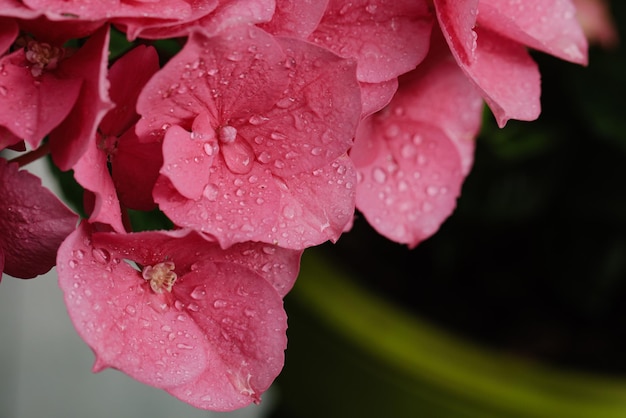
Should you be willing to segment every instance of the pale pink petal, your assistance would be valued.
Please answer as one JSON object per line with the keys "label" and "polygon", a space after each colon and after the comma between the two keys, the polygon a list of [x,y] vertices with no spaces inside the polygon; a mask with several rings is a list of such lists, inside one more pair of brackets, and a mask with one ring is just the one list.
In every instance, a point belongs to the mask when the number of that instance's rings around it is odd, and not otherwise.
{"label": "pale pink petal", "polygon": [[19,170],[17,165],[0,158],[0,247],[4,255],[4,272],[12,276],[22,278],[31,278],[44,273],[54,266],[58,247],[68,234],[74,230],[78,217],[59,201],[57,197],[41,185],[41,179],[23,170]]}
{"label": "pale pink petal", "polygon": [[387,117],[374,115],[375,120],[372,125],[364,125],[358,132],[355,147],[368,147],[367,142],[379,142],[379,151],[376,159],[365,164],[355,158],[355,164],[359,172],[359,181],[356,198],[356,206],[364,215],[372,227],[389,239],[413,247],[436,232],[441,224],[451,213],[455,206],[463,178],[458,151],[452,141],[438,128],[426,123],[413,122],[405,118]]}
{"label": "pale pink petal", "polygon": [[471,168],[474,154],[475,140],[482,122],[483,101],[479,91],[469,80],[459,67],[447,48],[442,42],[431,45],[431,50],[428,57],[418,68],[401,79],[401,87],[394,98],[393,107],[389,110],[396,115],[403,115],[412,120],[429,123],[438,127],[457,145],[461,158],[463,175],[467,175]]}
{"label": "pale pink petal", "polygon": [[95,137],[97,127],[104,116],[114,106],[109,99],[107,73],[109,37],[109,27],[103,27],[90,37],[80,50],[69,58],[61,62],[58,72],[69,78],[84,79],[80,94],[71,112],[65,120],[50,133],[50,141],[52,157],[56,165],[62,170],[67,170],[73,166],[85,151],[90,140]]}
{"label": "pale pink petal", "polygon": [[242,117],[270,108],[278,99],[288,83],[287,76],[288,70],[283,66],[284,55],[280,47],[272,37],[259,29],[243,26],[229,31],[223,36],[208,38],[198,33],[194,33],[180,52],[148,82],[138,99],[137,110],[143,116],[136,129],[140,138],[146,137],[150,140],[161,137],[170,125],[179,125],[189,131],[197,115],[205,113],[216,123],[227,122],[233,117]]}
{"label": "pale pink petal", "polygon": [[[97,233],[90,236],[88,227],[84,225],[63,243],[58,258],[59,283],[64,292],[69,314],[78,332],[96,353],[95,372],[107,367],[114,367],[141,381],[163,389],[197,407],[216,410],[232,410],[258,400],[280,371],[284,361],[286,319],[280,295],[263,277],[246,267],[246,258],[252,252],[263,252],[260,246],[223,251],[215,244],[190,231],[162,232],[148,232],[132,234]],[[178,276],[169,288],[157,285],[161,293],[156,293],[144,277],[151,278],[148,268],[165,268]],[[134,262],[143,272],[131,267]],[[284,263],[286,259],[277,259],[278,264]]]}
{"label": "pale pink petal", "polygon": [[205,143],[191,139],[191,133],[178,126],[174,126],[166,132],[163,142],[163,164],[160,173],[168,178],[181,195],[189,199],[196,200],[202,196],[203,190],[209,179],[210,171],[206,168],[212,166],[214,155],[208,155],[205,151]]}
{"label": "pale pink petal", "polygon": [[523,45],[516,43],[484,29],[478,28],[477,32],[479,37],[478,47],[475,52],[475,61],[469,66],[461,64],[462,68],[481,91],[483,97],[493,112],[500,127],[504,126],[509,119],[525,120],[527,121],[534,120],[540,115],[540,75],[537,65],[532,59]]}
{"label": "pale pink petal", "polygon": [[422,0],[363,0],[352,2],[347,2],[340,0],[331,0],[324,16],[316,30],[310,35],[309,40],[330,49],[341,56],[355,58],[358,62],[357,76],[359,81],[373,83],[387,81],[416,67],[427,53],[432,22],[432,17],[429,11],[427,2]]}
{"label": "pale pink petal", "polygon": [[277,0],[275,11],[270,22],[259,24],[260,27],[274,35],[281,36],[295,37],[305,39],[315,30],[322,18],[330,0]]}
{"label": "pale pink petal", "polygon": [[44,13],[52,20],[103,20],[118,17],[133,17],[176,20],[186,17],[191,14],[191,8],[186,0],[139,1],[107,0],[92,1],[88,0],[74,0],[70,1],[62,0],[22,0],[26,6]]}
{"label": "pale pink petal", "polygon": [[273,242],[283,247],[290,248],[304,248],[314,246],[328,240],[335,242],[346,229],[354,216],[356,184],[356,171],[352,162],[347,156],[341,156],[333,162],[310,173],[306,172],[287,178],[275,178],[281,193],[278,223],[273,229]]}
{"label": "pale pink petal", "polygon": [[454,55],[461,64],[466,65],[470,65],[475,59],[476,40],[477,36],[474,30],[476,22],[479,4],[479,0],[434,0],[434,3],[440,27]]}
{"label": "pale pink petal", "polygon": [[360,83],[361,91],[361,99],[362,107],[361,118],[364,118],[384,108],[391,100],[398,88],[398,78],[392,78],[394,79],[379,83]]}
{"label": "pale pink petal", "polygon": [[583,32],[576,18],[576,9],[570,0],[526,0],[519,2],[504,0],[480,0],[478,22],[481,26],[489,29],[503,36],[532,48],[551,54],[565,60],[581,64],[587,64],[587,42]]}
{"label": "pale pink petal", "polygon": [[26,66],[27,62],[23,50],[18,50],[12,53],[0,58],[0,71],[3,75],[0,79],[0,126],[4,126],[14,135],[24,140],[33,148],[37,148],[43,139],[47,135],[65,119],[70,112],[78,97],[82,82],[80,79],[59,77],[55,72],[45,71],[40,76],[34,76],[31,70]]}
{"label": "pale pink petal", "polygon": [[0,0],[0,16],[13,17],[23,19],[31,19],[35,18],[41,14],[41,12],[31,9],[25,6],[22,1],[14,0]]}

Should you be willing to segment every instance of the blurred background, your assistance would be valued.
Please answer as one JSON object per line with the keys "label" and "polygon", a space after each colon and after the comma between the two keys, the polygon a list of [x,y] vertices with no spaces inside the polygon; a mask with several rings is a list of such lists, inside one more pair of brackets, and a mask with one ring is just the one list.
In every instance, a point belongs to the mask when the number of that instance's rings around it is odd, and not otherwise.
{"label": "blurred background", "polygon": [[[0,286],[0,418],[61,417],[348,417],[626,417],[626,56],[623,45],[608,48],[596,45],[591,48],[589,68],[582,68],[536,53],[543,79],[542,116],[532,124],[512,121],[500,131],[488,112],[477,145],[475,165],[463,188],[456,211],[435,236],[411,250],[381,238],[360,218],[338,243],[306,251],[300,280],[285,301],[289,319],[289,345],[285,369],[261,406],[223,415],[195,410],[159,390],[139,384],[113,370],[91,375],[92,353],[75,333],[66,313],[54,274],[30,282],[4,277]],[[626,41],[626,2],[612,1],[611,6],[621,39]]]}

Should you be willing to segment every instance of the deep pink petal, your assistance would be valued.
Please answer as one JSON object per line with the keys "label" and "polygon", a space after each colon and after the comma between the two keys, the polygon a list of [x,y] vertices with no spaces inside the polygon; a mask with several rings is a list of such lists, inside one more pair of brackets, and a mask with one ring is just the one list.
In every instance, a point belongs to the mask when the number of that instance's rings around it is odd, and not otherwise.
{"label": "deep pink petal", "polygon": [[477,32],[480,39],[475,54],[476,59],[470,66],[460,65],[481,91],[483,97],[493,112],[500,127],[504,126],[509,119],[525,120],[527,121],[534,120],[540,115],[540,75],[537,65],[530,56],[524,46],[478,27]]}
{"label": "deep pink petal", "polygon": [[357,76],[360,82],[375,83],[390,80],[416,67],[427,53],[432,22],[432,17],[429,11],[427,2],[422,0],[363,0],[352,2],[347,2],[340,0],[331,0],[324,16],[316,30],[309,38],[311,41],[330,49],[341,56],[355,58],[358,62]]}
{"label": "deep pink petal", "polygon": [[0,80],[0,126],[4,126],[16,136],[25,140],[33,148],[37,148],[43,139],[66,118],[77,100],[82,83],[81,79],[62,78],[53,72],[45,71],[37,78],[28,67],[23,50],[19,50],[0,58],[0,72],[2,76]]}
{"label": "deep pink petal", "polygon": [[100,223],[108,225],[118,232],[126,232],[122,222],[122,217],[120,205],[114,184],[108,170],[107,161],[107,155],[103,150],[98,148],[96,138],[88,143],[87,148],[76,164],[73,166],[74,176],[77,182],[86,189],[94,193],[95,199],[92,212],[88,215],[91,223]]}
{"label": "deep pink petal", "polygon": [[275,35],[282,36],[295,37],[305,39],[314,31],[320,22],[330,0],[276,0],[276,8],[271,21],[258,26]]}
{"label": "deep pink petal", "polygon": [[54,266],[57,249],[66,236],[74,230],[78,217],[59,201],[57,197],[41,185],[39,178],[23,170],[19,170],[17,165],[0,158],[0,246],[4,255],[4,272],[12,276],[22,278],[31,278],[44,273]]}
{"label": "deep pink petal", "polygon": [[115,108],[108,112],[100,124],[99,129],[102,134],[119,136],[131,127],[137,121],[138,116],[135,110],[137,99],[142,89],[153,74],[159,70],[158,54],[154,48],[150,46],[139,45],[118,59],[111,67],[108,74],[110,85],[110,99],[115,104]]}
{"label": "deep pink petal", "polygon": [[0,17],[0,56],[2,56],[9,48],[17,37],[19,32],[19,28],[18,25],[14,19]]}
{"label": "deep pink petal", "polygon": [[72,167],[85,151],[90,140],[95,137],[97,127],[104,116],[113,106],[108,95],[108,85],[107,74],[108,60],[109,30],[108,26],[99,30],[87,40],[83,47],[71,57],[61,62],[59,72],[69,78],[84,79],[79,97],[67,118],[50,135],[51,154],[55,163],[61,170],[67,170]]}
{"label": "deep pink petal", "polygon": [[161,144],[157,142],[141,143],[132,128],[117,140],[117,146],[115,154],[111,157],[111,174],[121,203],[126,207],[131,209],[148,211],[155,208],[156,204],[152,197],[152,191],[163,162]]}
{"label": "deep pink petal", "polygon": [[434,0],[439,25],[449,45],[451,50],[459,62],[465,65],[470,65],[475,59],[476,40],[477,36],[474,30],[477,17],[479,0]]}
{"label": "deep pink petal", "polygon": [[439,129],[426,123],[413,122],[405,118],[372,116],[380,120],[375,121],[370,130],[360,129],[354,148],[365,146],[370,142],[381,142],[380,149],[376,159],[365,166],[356,159],[355,163],[359,172],[359,180],[356,198],[356,206],[364,215],[370,224],[381,234],[392,240],[413,247],[436,232],[441,224],[454,209],[463,178],[460,159],[455,144]]}
{"label": "deep pink petal", "polygon": [[[280,295],[263,277],[246,267],[246,262],[231,262],[228,257],[237,258],[231,250],[227,256],[217,245],[190,231],[150,232],[131,234],[97,233],[90,236],[88,227],[84,225],[64,242],[59,252],[58,268],[60,285],[64,292],[70,316],[79,333],[96,353],[95,371],[108,367],[114,367],[141,381],[164,389],[188,403],[201,408],[219,410],[232,410],[258,400],[281,370],[284,359],[286,320]],[[167,263],[177,276],[169,291],[163,288],[157,294],[139,272],[124,260],[135,262],[144,270]],[[263,252],[260,245],[255,248],[236,248],[242,261],[254,251]]]}
{"label": "deep pink petal", "polygon": [[505,0],[481,0],[479,6],[478,23],[482,26],[529,47],[540,50],[566,60],[581,64],[587,64],[587,41],[576,17],[576,9],[570,0],[526,0],[522,2],[517,2]]}

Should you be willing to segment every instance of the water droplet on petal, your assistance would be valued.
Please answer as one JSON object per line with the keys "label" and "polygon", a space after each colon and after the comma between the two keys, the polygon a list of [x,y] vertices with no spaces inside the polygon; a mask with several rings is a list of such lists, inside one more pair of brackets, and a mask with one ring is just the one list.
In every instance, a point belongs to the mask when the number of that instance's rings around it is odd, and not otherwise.
{"label": "water droplet on petal", "polygon": [[378,167],[376,167],[375,169],[374,167],[372,174],[374,181],[375,181],[380,184],[384,184],[386,182],[387,176],[385,172],[382,168]]}
{"label": "water droplet on petal", "polygon": [[217,185],[210,183],[205,186],[205,187],[203,191],[203,195],[207,200],[212,201],[216,201],[219,191],[219,189]]}
{"label": "water droplet on petal", "polygon": [[216,299],[213,304],[214,308],[223,308],[227,306],[227,302],[224,300]]}
{"label": "water droplet on petal", "polygon": [[100,248],[93,248],[92,251],[92,255],[96,262],[100,263],[101,264],[107,264],[110,260],[110,254],[106,249]]}
{"label": "water droplet on petal", "polygon": [[77,261],[72,259],[73,260],[69,260],[68,264],[71,268],[75,268],[78,264],[78,262]]}
{"label": "water droplet on petal", "polygon": [[205,298],[206,296],[206,291],[204,286],[196,286],[192,291],[190,295],[193,299],[199,300]]}

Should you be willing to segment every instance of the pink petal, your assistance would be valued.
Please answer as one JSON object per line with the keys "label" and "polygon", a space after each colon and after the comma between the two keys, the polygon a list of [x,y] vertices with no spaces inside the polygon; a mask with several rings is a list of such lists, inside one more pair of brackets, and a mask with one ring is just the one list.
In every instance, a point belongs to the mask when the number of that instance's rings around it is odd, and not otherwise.
{"label": "pink petal", "polygon": [[325,15],[315,32],[308,39],[329,49],[342,56],[356,58],[358,62],[357,76],[359,81],[373,83],[387,81],[415,68],[427,53],[432,22],[427,2],[420,0],[378,0],[374,2],[367,0],[346,3],[341,0],[331,0]]}
{"label": "pink petal", "polygon": [[361,93],[362,111],[361,118],[364,118],[384,108],[391,100],[398,88],[398,79],[395,78],[388,81],[377,83],[360,83],[361,89]]}
{"label": "pink petal", "polygon": [[22,1],[14,0],[0,0],[0,16],[13,17],[23,19],[32,19],[42,14],[40,12],[36,11],[29,8],[24,5]]}
{"label": "pink petal", "polygon": [[179,193],[183,196],[189,199],[196,200],[201,197],[205,186],[208,182],[210,173],[206,168],[211,166],[213,161],[213,155],[207,155],[203,142],[190,139],[191,133],[178,126],[174,126],[166,132],[163,142],[163,154],[164,160],[160,173],[168,178]]}
{"label": "pink petal", "polygon": [[431,46],[429,56],[418,68],[401,79],[401,86],[394,100],[390,112],[397,115],[403,115],[412,120],[426,122],[438,127],[455,143],[460,154],[463,174],[467,176],[472,166],[475,143],[482,121],[483,100],[478,89],[471,83],[450,54],[445,44],[437,42]]}
{"label": "pink petal", "polygon": [[[196,407],[218,410],[232,410],[258,400],[282,368],[286,343],[286,318],[279,293],[264,279],[246,266],[245,258],[253,251],[264,252],[261,248],[236,248],[237,252],[220,250],[218,246],[189,231],[150,232],[131,234],[97,233],[90,236],[88,227],[84,225],[64,242],[59,252],[58,268],[60,285],[64,292],[69,314],[78,332],[96,353],[95,371],[108,367],[114,367],[143,382],[162,388]],[[177,275],[170,292],[155,293],[140,272],[123,260],[131,260],[144,268],[167,262]],[[230,262],[231,258],[240,258],[242,262]]]}
{"label": "pink petal", "polygon": [[555,0],[547,2],[543,0],[526,0],[522,2],[517,2],[506,0],[480,0],[478,23],[482,26],[529,47],[540,50],[566,60],[581,64],[587,64],[587,43],[583,32],[576,18],[576,11],[571,0]]}
{"label": "pink petal", "polygon": [[4,255],[4,272],[12,276],[22,278],[31,278],[44,273],[54,266],[57,249],[65,237],[74,230],[78,217],[59,201],[55,195],[42,186],[39,178],[25,171],[19,170],[17,164],[8,163],[0,157],[0,248]]}
{"label": "pink petal", "polygon": [[367,147],[369,142],[379,142],[379,151],[376,159],[365,164],[355,159],[360,178],[356,198],[356,206],[364,215],[370,224],[381,234],[392,240],[413,247],[436,232],[441,224],[454,209],[463,178],[460,159],[455,145],[439,128],[426,123],[420,123],[389,115],[388,117],[374,115],[375,121],[369,130],[365,124],[358,132],[355,147]]}
{"label": "pink petal", "polygon": [[276,0],[276,9],[270,22],[258,25],[263,29],[277,36],[285,36],[305,39],[315,30],[322,18],[330,0]]}
{"label": "pink petal", "polygon": [[479,38],[478,47],[475,52],[475,61],[469,66],[461,64],[463,69],[482,92],[483,97],[493,112],[500,127],[504,126],[509,119],[526,120],[534,120],[540,115],[540,74],[537,66],[528,53],[524,46],[492,33],[485,29],[477,28]]}
{"label": "pink petal", "polygon": [[34,77],[31,71],[26,65],[24,50],[19,50],[0,58],[0,71],[3,75],[0,82],[0,126],[4,126],[16,136],[25,140],[33,148],[37,148],[43,139],[47,135],[66,118],[76,101],[81,87],[81,79],[62,78],[53,72],[44,71],[39,77]]}
{"label": "pink petal", "polygon": [[90,140],[95,137],[97,127],[104,116],[113,106],[108,95],[108,82],[107,77],[109,34],[109,27],[104,27],[88,39],[81,49],[68,59],[61,62],[58,71],[68,78],[84,79],[83,85],[79,97],[67,118],[50,135],[51,154],[55,163],[61,170],[67,170],[72,167],[85,151]]}
{"label": "pink petal", "polygon": [[476,34],[473,30],[476,24],[479,0],[434,0],[434,3],[440,27],[454,55],[461,65],[469,65],[474,61],[474,57],[476,46]]}
{"label": "pink petal", "polygon": [[280,96],[287,83],[287,69],[283,67],[284,53],[272,37],[259,29],[245,26],[229,30],[227,34],[209,39],[199,33],[194,33],[180,52],[148,82],[138,99],[137,109],[142,118],[136,127],[139,137],[159,138],[170,125],[179,125],[188,130],[198,114],[205,113],[216,123],[227,122],[233,117],[243,117],[270,108]]}
{"label": "pink petal", "polygon": [[163,39],[187,36],[197,27],[202,26],[201,22],[219,6],[223,2],[216,0],[184,0],[191,6],[190,13],[184,16],[180,15],[174,19],[164,20],[149,18],[139,18],[135,17],[127,18],[119,18],[115,19],[116,26],[121,27],[126,33],[129,40],[132,41],[139,37],[147,39]]}
{"label": "pink petal", "polygon": [[187,1],[179,0],[141,1],[107,0],[100,0],[96,2],[88,0],[74,0],[70,2],[63,0],[22,0],[25,5],[35,10],[43,12],[52,20],[78,19],[83,20],[103,20],[118,17],[133,17],[176,20],[188,16],[192,11]]}
{"label": "pink petal", "polygon": [[605,48],[616,48],[619,42],[619,34],[617,29],[608,3],[604,0],[572,0],[576,9],[576,16],[586,37],[590,43],[598,43]]}
{"label": "pink petal", "polygon": [[116,106],[107,113],[100,124],[99,129],[102,134],[119,136],[131,127],[137,121],[138,116],[135,110],[137,99],[142,89],[153,74],[159,70],[158,54],[152,46],[139,45],[119,58],[111,67],[108,74],[110,85],[110,99]]}
{"label": "pink petal", "polygon": [[117,149],[111,160],[111,173],[120,202],[126,207],[131,209],[148,211],[154,209],[156,205],[152,197],[152,191],[163,162],[161,144],[156,142],[148,143],[141,143],[137,137],[133,129],[129,130],[117,140]]}
{"label": "pink petal", "polygon": [[0,56],[2,56],[10,47],[18,36],[19,30],[18,25],[14,19],[0,17]]}
{"label": "pink petal", "polygon": [[97,147],[95,137],[88,145],[84,153],[73,167],[75,180],[82,186],[95,194],[95,200],[93,209],[88,219],[92,223],[100,223],[108,225],[118,232],[126,232],[122,222],[122,215],[119,201],[117,197],[116,190],[109,172],[107,164],[107,156],[105,152]]}

